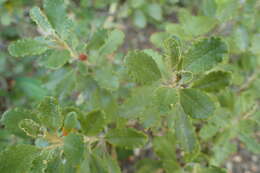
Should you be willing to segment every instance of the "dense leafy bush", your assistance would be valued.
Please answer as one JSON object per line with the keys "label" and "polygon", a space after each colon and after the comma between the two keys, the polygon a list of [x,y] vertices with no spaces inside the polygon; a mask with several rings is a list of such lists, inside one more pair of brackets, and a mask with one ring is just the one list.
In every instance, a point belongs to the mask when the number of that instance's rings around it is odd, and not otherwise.
{"label": "dense leafy bush", "polygon": [[[260,4],[255,0],[242,1],[232,0],[209,0],[199,1],[199,6],[192,1],[163,0],[150,2],[144,0],[118,1],[114,0],[82,1],[74,2],[59,0],[44,0],[42,8],[25,1],[15,5],[13,1],[1,0],[4,10],[1,22],[6,32],[1,37],[6,39],[5,43],[11,42],[8,47],[9,54],[3,51],[0,56],[0,96],[4,98],[3,107],[4,112],[1,119],[2,128],[0,132],[0,173],[38,173],[42,172],[95,173],[118,173],[124,170],[131,169],[138,173],[156,172],[179,173],[222,173],[226,172],[222,165],[229,155],[236,151],[236,144],[232,141],[237,138],[252,152],[260,154],[260,145],[254,135],[259,128],[260,119],[259,102],[260,67],[259,18]],[[141,50],[129,50],[125,56],[119,47],[126,41],[124,32],[118,28],[121,18],[131,17],[137,27],[145,27],[147,20],[165,30],[153,34],[150,39],[156,48]],[[38,28],[30,37],[25,37],[17,27],[21,25],[27,28]],[[26,11],[23,5],[31,6],[28,14],[31,19],[21,24],[16,20],[21,18]],[[167,22],[164,18],[174,11],[177,15],[178,22],[174,23]],[[100,10],[108,9],[111,16],[98,18]],[[4,11],[15,7],[21,11],[10,13]]]}

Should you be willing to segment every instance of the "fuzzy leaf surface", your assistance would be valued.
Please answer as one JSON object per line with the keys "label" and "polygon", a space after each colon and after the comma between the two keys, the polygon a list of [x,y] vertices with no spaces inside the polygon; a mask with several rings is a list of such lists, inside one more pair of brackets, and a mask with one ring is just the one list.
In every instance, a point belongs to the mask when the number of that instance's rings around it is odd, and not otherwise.
{"label": "fuzzy leaf surface", "polygon": [[44,53],[48,48],[47,44],[42,41],[43,40],[39,40],[28,38],[20,40],[14,42],[10,44],[8,48],[9,52],[12,56],[19,57],[27,56],[38,55]]}
{"label": "fuzzy leaf surface", "polygon": [[46,32],[48,33],[52,33],[53,31],[53,29],[47,18],[43,13],[40,8],[36,7],[35,7],[31,9],[30,12],[30,16],[34,22]]}

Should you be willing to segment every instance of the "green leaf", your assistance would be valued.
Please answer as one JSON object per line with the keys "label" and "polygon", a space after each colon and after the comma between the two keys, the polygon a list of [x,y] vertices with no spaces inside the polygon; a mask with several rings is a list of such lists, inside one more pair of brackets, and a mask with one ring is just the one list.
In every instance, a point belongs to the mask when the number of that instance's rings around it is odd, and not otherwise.
{"label": "green leaf", "polygon": [[163,160],[169,160],[176,161],[176,139],[173,133],[168,133],[163,136],[158,136],[154,138],[152,143],[153,145],[153,149],[158,156]]}
{"label": "green leaf", "polygon": [[[116,160],[115,160],[107,153],[102,150],[95,149],[90,155],[89,153],[88,160],[88,165],[89,165],[87,170],[90,169],[89,172],[94,173],[121,173],[120,167],[119,166]],[[81,172],[83,173],[87,172],[85,171]]]}
{"label": "green leaf", "polygon": [[139,8],[145,4],[145,0],[130,0],[130,5],[134,8]]}
{"label": "green leaf", "polygon": [[38,106],[38,113],[37,115],[43,125],[44,125],[48,128],[53,129],[57,129],[61,127],[62,123],[62,119],[60,107],[58,104],[58,100],[52,97],[45,97],[40,103]]}
{"label": "green leaf", "polygon": [[191,166],[193,167],[189,169],[192,169],[188,171],[194,173],[226,173],[228,172],[224,169],[219,167],[212,166],[208,167],[204,167],[201,165],[197,163]]}
{"label": "green leaf", "polygon": [[89,164],[90,172],[93,173],[110,173],[107,166],[104,161],[100,156],[95,153],[93,153],[89,158]]}
{"label": "green leaf", "polygon": [[50,0],[44,0],[44,9],[49,20],[51,24],[58,34],[64,39],[68,37],[71,33],[72,27],[72,22],[67,18],[66,9],[66,2],[65,4],[64,0],[54,0],[56,1]]}
{"label": "green leaf", "polygon": [[234,109],[235,101],[235,97],[234,93],[227,89],[222,91],[221,91],[218,96],[218,100],[221,106],[223,107],[230,108],[228,109],[232,110]]}
{"label": "green leaf", "polygon": [[235,51],[238,52],[243,52],[247,50],[249,46],[249,34],[246,28],[244,27],[237,27],[233,33],[233,41],[231,47],[234,46],[235,46]]}
{"label": "green leaf", "polygon": [[27,135],[35,138],[42,135],[41,126],[37,123],[31,119],[24,119],[20,121],[19,124],[19,128],[23,130]]}
{"label": "green leaf", "polygon": [[179,142],[182,149],[189,154],[194,155],[192,154],[196,154],[199,150],[200,147],[193,128],[191,121],[184,111],[183,109],[179,104],[176,109],[176,114],[173,116],[177,116],[175,118],[175,133],[177,141]]}
{"label": "green leaf", "polygon": [[211,123],[204,125],[201,129],[199,133],[200,137],[204,140],[205,140],[209,139],[215,135],[216,135],[219,130],[219,127]]}
{"label": "green leaf", "polygon": [[35,7],[31,9],[30,12],[30,16],[34,22],[46,32],[48,33],[46,34],[51,34],[53,33],[53,29],[47,18],[43,13],[40,8],[36,7]]}
{"label": "green leaf", "polygon": [[180,102],[183,108],[185,113],[191,116],[192,118],[203,119],[207,118],[213,114],[215,110],[215,106],[211,99],[204,93],[198,90],[194,89],[184,89],[180,90]]}
{"label": "green leaf", "polygon": [[83,137],[77,134],[71,133],[69,135],[64,137],[64,153],[66,160],[67,158],[68,164],[72,164],[74,166],[78,165],[83,159],[84,150],[84,146]]}
{"label": "green leaf", "polygon": [[180,166],[177,161],[171,160],[164,160],[163,163],[163,167],[166,172],[167,173],[186,173]]}
{"label": "green leaf", "polygon": [[9,53],[13,56],[18,57],[28,56],[37,55],[44,53],[47,49],[48,51],[48,45],[41,40],[31,39],[32,38],[28,38],[20,40],[11,43],[8,48]]}
{"label": "green leaf", "polygon": [[123,117],[131,119],[132,118],[141,118],[143,114],[146,110],[149,105],[150,103],[151,105],[151,100],[153,99],[153,95],[152,94],[150,94],[154,92],[154,88],[149,86],[147,86],[143,87],[137,88],[132,91],[132,95],[121,105],[120,106],[119,115]]}
{"label": "green leaf", "polygon": [[159,69],[156,63],[153,59],[152,57],[141,51],[133,51],[129,53],[128,54],[126,58],[126,65],[131,77],[139,83],[142,84],[150,84],[154,82],[159,80],[161,78],[161,74]]}
{"label": "green leaf", "polygon": [[39,153],[39,149],[36,148],[36,147],[29,145],[19,144],[21,145],[12,146],[7,148],[7,149],[0,153],[0,172],[3,173],[14,173],[29,172],[30,169],[32,165],[32,161],[36,158]]}
{"label": "green leaf", "polygon": [[169,38],[170,34],[166,32],[155,32],[157,33],[153,33],[150,38],[150,42],[151,42],[158,48],[162,48],[165,40]]}
{"label": "green leaf", "polygon": [[[55,148],[57,149],[50,150],[48,151],[53,151],[51,158],[48,160],[46,161],[48,161],[47,168],[45,171],[47,173],[60,173],[71,172],[69,171],[73,172],[75,172],[69,169],[71,169],[71,165],[69,164],[64,164],[64,159],[61,154],[61,152],[62,152],[60,148]],[[65,167],[66,165],[66,169]]]}
{"label": "green leaf", "polygon": [[163,19],[161,6],[159,4],[155,3],[150,3],[152,4],[148,4],[147,9],[146,9],[149,16],[153,18],[154,20],[161,21]]}
{"label": "green leaf", "polygon": [[133,21],[134,25],[135,25],[140,28],[144,28],[147,24],[146,16],[144,14],[141,10],[136,10],[133,17]]}
{"label": "green leaf", "polygon": [[113,53],[114,51],[118,49],[119,46],[123,43],[124,39],[124,37],[125,37],[123,32],[119,30],[116,29],[112,31],[108,34],[108,38],[106,40],[104,45],[100,48],[99,52],[100,56],[101,56]]}
{"label": "green leaf", "polygon": [[135,148],[143,146],[146,142],[147,140],[147,136],[143,133],[134,129],[130,128],[125,128],[123,129],[115,129],[109,130],[105,137],[108,142],[119,147],[131,148]]}
{"label": "green leaf", "polygon": [[78,117],[76,112],[69,112],[66,116],[64,122],[64,128],[70,130],[70,129],[74,129],[77,128],[78,124],[78,120],[77,117]]}
{"label": "green leaf", "polygon": [[85,134],[88,135],[92,136],[96,135],[101,132],[104,127],[105,127],[106,123],[106,119],[105,115],[102,111],[98,110],[96,110],[89,113],[84,117],[81,117],[80,120],[81,126]]}
{"label": "green leaf", "polygon": [[185,56],[183,60],[183,68],[184,70],[196,73],[203,72],[209,70],[214,66],[221,62],[225,53],[227,53],[227,47],[225,43],[221,40],[218,38],[211,37],[213,38],[205,39],[193,45]]}
{"label": "green leaf", "polygon": [[172,88],[171,88],[161,87],[163,88],[158,88],[155,92],[153,100],[155,108],[156,106],[158,110],[164,114],[165,114],[169,113],[172,109],[172,107],[174,107],[178,100],[177,93],[176,89]]}
{"label": "green leaf", "polygon": [[212,165],[216,165],[220,166],[224,161],[228,159],[230,155],[236,152],[236,150],[237,146],[233,143],[228,142],[230,143],[225,143],[221,146],[214,146],[213,150],[214,154],[215,155],[210,158],[211,159],[210,162]]}
{"label": "green leaf", "polygon": [[192,86],[193,88],[197,88],[208,92],[217,92],[225,88],[230,85],[231,78],[231,74],[229,72],[221,71],[214,71],[205,75],[201,78],[194,82]]}
{"label": "green leaf", "polygon": [[106,169],[108,169],[108,173],[121,173],[121,171],[119,165],[116,160],[113,159],[110,155],[106,154],[104,158],[104,161],[108,168]]}
{"label": "green leaf", "polygon": [[163,62],[163,58],[158,52],[151,49],[144,49],[146,50],[142,50],[148,55],[151,56],[156,63],[158,67],[159,68],[161,73],[164,78],[165,76],[165,78],[169,76],[169,72],[166,70],[168,70],[166,65],[164,61]]}
{"label": "green leaf", "polygon": [[107,89],[113,91],[117,90],[119,87],[119,80],[112,68],[111,66],[105,66],[107,67],[102,67],[102,68],[96,71],[95,80],[97,81],[101,88]]}
{"label": "green leaf", "polygon": [[189,12],[183,10],[179,12],[179,18],[181,25],[182,29],[186,35],[193,37],[195,37],[201,35],[206,34],[210,31],[216,26],[217,22],[217,20],[211,17],[205,16],[194,16],[189,13]]}
{"label": "green leaf", "polygon": [[30,98],[37,100],[39,100],[43,98],[48,94],[48,90],[42,86],[42,82],[39,80],[33,78],[25,77],[20,77],[16,79],[16,84],[17,88],[21,89],[24,93],[26,97],[27,96]]}
{"label": "green leaf", "polygon": [[244,133],[243,133],[239,135],[239,139],[243,142],[248,150],[256,154],[260,154],[260,144],[257,140],[257,139],[251,136]]}
{"label": "green leaf", "polygon": [[98,29],[92,36],[90,40],[87,45],[87,48],[90,49],[98,49],[104,44],[106,40],[104,40],[108,37],[108,33],[107,30],[103,29]]}
{"label": "green leaf", "polygon": [[160,171],[161,166],[161,162],[158,160],[154,160],[146,158],[143,159],[138,161],[136,165],[135,164],[136,170],[135,172],[138,173],[155,173]]}
{"label": "green leaf", "polygon": [[4,124],[6,129],[12,133],[19,136],[23,137],[27,136],[24,131],[19,128],[19,124],[21,120],[26,119],[31,119],[36,121],[37,122],[36,114],[31,111],[19,108],[14,108],[16,109],[11,109],[5,112],[2,116],[1,122]]}
{"label": "green leaf", "polygon": [[216,13],[217,9],[217,5],[215,1],[216,0],[203,0],[202,7],[203,12],[205,16],[214,17]]}
{"label": "green leaf", "polygon": [[180,40],[176,37],[171,37],[165,40],[163,46],[164,44],[164,50],[165,58],[164,56],[166,63],[171,67],[169,68],[173,68],[177,66],[180,60],[182,51],[181,48],[181,44]]}
{"label": "green leaf", "polygon": [[227,171],[223,168],[212,166],[211,167],[203,169],[203,172],[201,173],[227,173]]}
{"label": "green leaf", "polygon": [[46,173],[45,170],[46,170],[48,165],[47,165],[50,160],[53,159],[53,154],[54,154],[53,150],[42,150],[38,156],[33,160],[32,165],[30,172],[31,173]]}
{"label": "green leaf", "polygon": [[57,69],[62,67],[65,64],[71,59],[70,52],[66,50],[61,50],[51,49],[53,50],[48,50],[47,52],[43,54],[39,63],[47,68],[53,69]]}
{"label": "green leaf", "polygon": [[260,34],[256,34],[252,36],[251,44],[250,51],[254,53],[255,54],[259,55],[260,53]]}

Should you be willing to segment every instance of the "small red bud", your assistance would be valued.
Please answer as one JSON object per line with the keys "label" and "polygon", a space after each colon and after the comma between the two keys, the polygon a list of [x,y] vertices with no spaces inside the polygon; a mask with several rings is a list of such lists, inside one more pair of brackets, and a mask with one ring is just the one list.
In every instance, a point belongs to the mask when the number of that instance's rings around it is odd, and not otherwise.
{"label": "small red bud", "polygon": [[81,53],[79,56],[79,59],[82,61],[86,61],[88,58],[89,57],[85,54]]}

